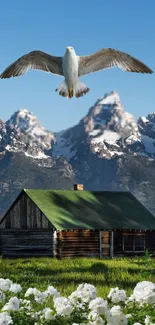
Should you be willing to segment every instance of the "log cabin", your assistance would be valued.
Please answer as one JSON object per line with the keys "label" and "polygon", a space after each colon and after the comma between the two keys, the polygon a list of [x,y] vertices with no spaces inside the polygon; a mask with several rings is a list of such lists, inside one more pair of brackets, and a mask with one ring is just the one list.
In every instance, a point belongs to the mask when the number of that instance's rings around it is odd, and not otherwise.
{"label": "log cabin", "polygon": [[96,191],[92,192],[84,190],[83,184],[74,184],[74,190],[53,190],[31,189],[23,189],[3,217],[0,223],[0,255],[4,257],[48,256],[60,258],[69,257],[97,257],[101,258],[112,257],[145,255],[146,248],[153,255],[155,251],[155,217],[129,192]]}

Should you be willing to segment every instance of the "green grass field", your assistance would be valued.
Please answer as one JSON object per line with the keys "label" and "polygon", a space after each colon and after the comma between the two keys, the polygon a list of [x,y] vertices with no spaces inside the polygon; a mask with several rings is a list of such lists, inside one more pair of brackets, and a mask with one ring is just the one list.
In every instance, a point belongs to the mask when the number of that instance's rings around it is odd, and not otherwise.
{"label": "green grass field", "polygon": [[20,284],[25,290],[29,287],[35,287],[41,290],[43,290],[50,284],[59,289],[62,295],[68,295],[76,288],[78,284],[85,282],[95,285],[97,288],[97,292],[99,296],[105,298],[111,287],[118,287],[127,291],[130,294],[137,282],[145,280],[155,282],[155,259],[145,258],[123,259],[117,259],[109,260],[105,259],[103,260],[87,258],[69,259],[59,260],[50,258],[10,259],[0,259],[0,277],[8,278],[15,282]]}

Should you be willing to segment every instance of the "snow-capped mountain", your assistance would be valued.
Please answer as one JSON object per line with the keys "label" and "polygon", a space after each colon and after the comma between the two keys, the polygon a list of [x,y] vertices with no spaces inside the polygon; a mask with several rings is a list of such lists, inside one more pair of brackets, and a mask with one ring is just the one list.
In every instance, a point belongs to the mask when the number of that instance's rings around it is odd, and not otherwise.
{"label": "snow-capped mountain", "polygon": [[114,91],[97,100],[89,110],[87,115],[80,120],[78,124],[66,130],[55,133],[49,131],[42,127],[36,117],[26,109],[22,109],[14,113],[6,123],[0,120],[0,199],[1,211],[5,210],[21,188],[26,187],[61,188],[72,188],[74,182],[82,182],[87,190],[130,190],[149,208],[155,212],[155,199],[153,194],[155,190],[155,113],[150,114],[146,117],[140,117],[137,122],[133,115],[125,111],[120,99],[118,93]]}
{"label": "snow-capped mountain", "polygon": [[68,160],[78,157],[77,148],[77,142],[83,140],[85,145],[87,144],[92,153],[96,154],[98,157],[103,158],[110,159],[113,157],[121,156],[127,153],[131,153],[135,155],[145,156],[154,159],[155,157],[155,148],[154,144],[155,138],[155,115],[153,114],[148,116],[147,118],[141,117],[137,124],[135,117],[131,114],[125,111],[117,92],[111,92],[110,94],[106,94],[103,98],[98,99],[96,103],[90,109],[87,115],[80,121],[78,125],[65,131],[55,134],[56,138],[56,142],[53,148],[53,155],[63,155]]}
{"label": "snow-capped mountain", "polygon": [[56,140],[53,150],[53,156],[62,155],[72,166],[78,181],[83,183],[87,189],[94,190],[130,190],[150,209],[155,213],[155,200],[153,196],[155,189],[155,148],[154,144],[155,134],[155,117],[154,113],[150,115],[146,118],[142,117],[137,121],[133,115],[125,111],[117,92],[111,92],[98,100],[90,109],[87,115],[75,126],[67,130],[55,134]]}
{"label": "snow-capped mountain", "polygon": [[150,114],[146,117],[140,117],[138,121],[139,133],[140,131],[141,136],[141,140],[145,147],[145,151],[151,155],[154,159],[155,157],[155,112],[151,113],[153,114]]}
{"label": "snow-capped mountain", "polygon": [[87,115],[75,126],[71,128],[54,134],[53,132],[49,131],[42,127],[36,117],[26,109],[22,109],[14,113],[6,123],[0,120],[0,141],[1,151],[6,150],[16,152],[22,152],[26,155],[34,159],[43,160],[47,159],[47,165],[48,163],[48,159],[52,156],[61,156],[69,161],[74,158],[78,158],[78,151],[82,145],[88,146],[90,151],[101,158],[111,159],[113,157],[120,156],[130,152],[137,155],[149,157],[153,159],[155,158],[155,112],[145,117],[140,117],[137,123],[133,115],[125,111],[117,92],[111,92],[110,94],[106,94],[103,98],[98,99],[96,103],[91,107]]}
{"label": "snow-capped mountain", "polygon": [[73,187],[74,179],[74,173],[70,164],[62,157],[52,157],[51,151],[55,138],[52,132],[49,131],[42,127],[36,117],[26,109],[16,111],[6,123],[0,120],[0,218],[5,210],[6,210],[22,188],[39,188],[70,189]]}
{"label": "snow-capped mountain", "polygon": [[54,135],[43,127],[40,124],[36,117],[32,113],[25,109],[17,111],[15,114],[14,113],[11,117],[5,124],[2,121],[2,126],[0,132],[0,145],[8,151],[19,152],[23,152],[27,156],[29,156],[35,159],[46,159],[50,157],[45,153],[52,148],[54,141]]}

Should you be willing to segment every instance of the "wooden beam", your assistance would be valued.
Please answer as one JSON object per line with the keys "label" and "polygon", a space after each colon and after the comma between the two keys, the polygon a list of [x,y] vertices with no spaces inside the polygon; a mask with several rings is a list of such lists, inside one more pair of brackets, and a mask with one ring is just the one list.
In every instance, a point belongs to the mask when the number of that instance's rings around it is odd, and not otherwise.
{"label": "wooden beam", "polygon": [[54,257],[57,257],[58,253],[57,249],[58,250],[57,232],[56,229],[53,233],[53,253]]}
{"label": "wooden beam", "polygon": [[102,231],[99,231],[99,240],[100,238],[99,245],[99,255],[101,259],[102,257]]}
{"label": "wooden beam", "polygon": [[111,231],[110,236],[110,257],[113,258],[113,243],[114,233],[115,232]]}
{"label": "wooden beam", "polygon": [[58,258],[61,259],[62,257],[62,231],[58,231],[57,233],[57,237],[58,249]]}

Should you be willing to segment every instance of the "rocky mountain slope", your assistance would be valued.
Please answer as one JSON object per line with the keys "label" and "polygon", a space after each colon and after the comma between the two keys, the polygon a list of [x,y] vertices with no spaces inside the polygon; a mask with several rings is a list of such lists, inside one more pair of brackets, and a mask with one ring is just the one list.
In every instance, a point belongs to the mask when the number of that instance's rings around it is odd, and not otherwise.
{"label": "rocky mountain slope", "polygon": [[71,165],[79,182],[84,183],[85,187],[91,190],[129,190],[148,207],[151,211],[155,212],[155,200],[154,196],[155,184],[155,112],[145,117],[140,117],[137,123],[133,115],[125,111],[119,96],[116,92],[111,92],[98,100],[90,109],[87,115],[75,126],[65,131],[55,134],[56,140],[53,150],[53,156],[62,155]]}
{"label": "rocky mountain slope", "polygon": [[37,119],[32,113],[25,109],[15,112],[7,122],[0,121],[0,214],[2,215],[22,187],[41,188],[52,188],[56,189],[61,188],[71,189],[75,182],[82,182],[87,190],[131,190],[149,209],[155,213],[155,199],[153,194],[155,189],[155,113],[150,114],[146,117],[140,117],[137,122],[135,117],[129,113],[125,111],[119,96],[116,92],[111,92],[98,100],[90,109],[85,117],[81,119],[79,123],[71,128],[54,134],[42,127]]}
{"label": "rocky mountain slope", "polygon": [[62,157],[52,157],[51,150],[55,138],[53,134],[42,127],[35,116],[27,110],[24,109],[17,112],[5,123],[0,120],[0,215],[1,217],[22,188],[38,188],[71,189],[75,181],[74,178],[74,173],[70,164]]}

